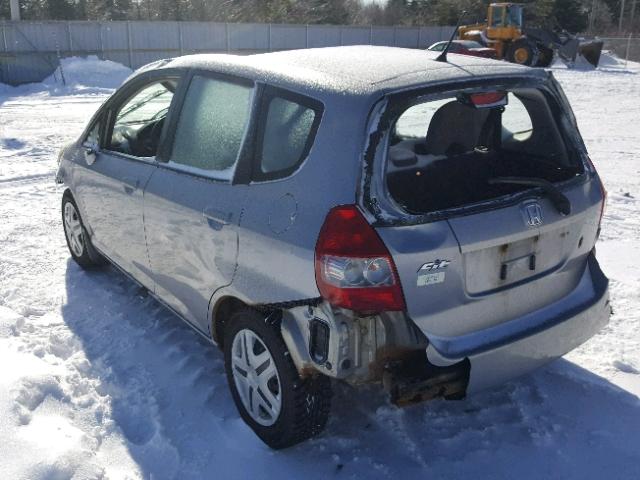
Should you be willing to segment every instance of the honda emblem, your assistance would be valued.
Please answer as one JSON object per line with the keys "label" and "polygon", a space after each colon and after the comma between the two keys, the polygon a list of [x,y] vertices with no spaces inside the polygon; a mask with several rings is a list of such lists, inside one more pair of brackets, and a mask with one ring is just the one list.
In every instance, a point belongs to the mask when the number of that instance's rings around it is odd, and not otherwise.
{"label": "honda emblem", "polygon": [[542,210],[540,205],[536,202],[531,202],[533,203],[528,203],[523,206],[523,211],[526,224],[531,227],[537,227],[543,223]]}

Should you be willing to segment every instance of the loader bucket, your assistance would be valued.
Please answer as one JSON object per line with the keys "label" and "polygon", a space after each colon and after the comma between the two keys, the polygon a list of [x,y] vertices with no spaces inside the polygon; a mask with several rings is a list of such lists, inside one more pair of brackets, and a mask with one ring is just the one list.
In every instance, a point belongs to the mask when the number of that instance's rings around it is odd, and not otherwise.
{"label": "loader bucket", "polygon": [[579,46],[578,52],[585,60],[596,68],[597,68],[600,58],[604,42],[601,40],[592,40],[588,41],[582,41]]}
{"label": "loader bucket", "polygon": [[565,43],[560,43],[560,42],[556,45],[557,51],[562,60],[570,66],[574,64],[578,54],[580,43],[576,38],[570,38],[563,42]]}

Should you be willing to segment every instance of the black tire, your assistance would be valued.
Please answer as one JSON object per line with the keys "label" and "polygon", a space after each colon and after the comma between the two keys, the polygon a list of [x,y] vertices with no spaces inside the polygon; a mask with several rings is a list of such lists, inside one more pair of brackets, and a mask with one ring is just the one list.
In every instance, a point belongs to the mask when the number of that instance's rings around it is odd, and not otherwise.
{"label": "black tire", "polygon": [[553,49],[540,45],[538,45],[539,56],[535,66],[540,67],[546,68],[546,67],[550,66],[553,61],[554,57],[554,53]]}
{"label": "black tire", "polygon": [[507,51],[506,57],[509,62],[529,66],[535,65],[538,60],[538,51],[536,45],[525,38],[521,38],[511,43]]}
{"label": "black tire", "polygon": [[[268,315],[248,308],[241,308],[233,313],[226,323],[223,346],[227,379],[235,404],[240,415],[263,442],[273,449],[281,449],[294,445],[317,435],[323,431],[329,417],[332,393],[330,378],[320,374],[303,379],[299,376],[279,331],[279,322],[271,322]],[[275,423],[266,427],[255,421],[243,404],[233,376],[232,355],[234,339],[238,333],[250,329],[264,344],[273,358],[279,379],[279,390],[281,397],[281,407]]]}
{"label": "black tire", "polygon": [[[65,237],[66,242],[70,253],[75,262],[83,269],[89,269],[98,267],[104,265],[106,262],[104,258],[94,247],[83,223],[76,203],[71,194],[67,191],[63,196],[61,206],[62,220]],[[78,238],[78,243],[73,247],[68,232],[68,223],[65,219],[65,211],[68,204],[73,207],[74,217],[79,223],[81,232]]]}

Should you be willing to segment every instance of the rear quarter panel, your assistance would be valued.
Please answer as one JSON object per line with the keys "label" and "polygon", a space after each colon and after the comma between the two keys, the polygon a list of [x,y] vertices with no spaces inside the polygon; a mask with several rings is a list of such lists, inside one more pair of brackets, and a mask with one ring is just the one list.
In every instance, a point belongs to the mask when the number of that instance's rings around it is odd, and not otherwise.
{"label": "rear quarter panel", "polygon": [[309,155],[298,170],[287,178],[250,184],[239,230],[239,250],[237,271],[232,285],[215,293],[213,301],[225,295],[232,295],[252,304],[276,303],[319,297],[319,292],[315,283],[314,252],[319,231],[329,210],[336,205],[355,203],[365,136],[366,120],[370,103],[367,97],[345,96],[325,97],[322,120]]}

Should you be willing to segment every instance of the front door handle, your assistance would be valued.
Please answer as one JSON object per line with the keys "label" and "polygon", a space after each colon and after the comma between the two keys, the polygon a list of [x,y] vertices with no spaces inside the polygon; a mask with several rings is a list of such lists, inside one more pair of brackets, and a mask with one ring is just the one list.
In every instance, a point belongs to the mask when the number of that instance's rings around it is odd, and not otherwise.
{"label": "front door handle", "polygon": [[211,207],[205,207],[203,210],[203,217],[211,227],[215,229],[219,229],[224,226],[229,225],[232,219],[232,213]]}
{"label": "front door handle", "polygon": [[137,190],[139,186],[139,180],[131,177],[124,177],[123,180],[123,186],[125,193],[129,194],[133,194],[135,190]]}

